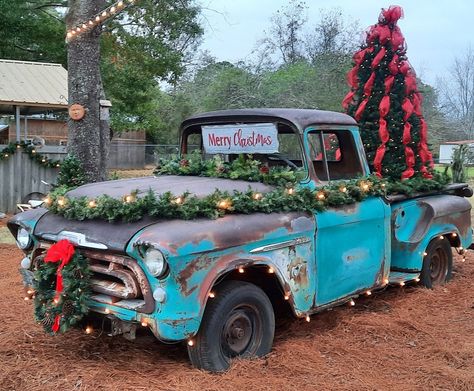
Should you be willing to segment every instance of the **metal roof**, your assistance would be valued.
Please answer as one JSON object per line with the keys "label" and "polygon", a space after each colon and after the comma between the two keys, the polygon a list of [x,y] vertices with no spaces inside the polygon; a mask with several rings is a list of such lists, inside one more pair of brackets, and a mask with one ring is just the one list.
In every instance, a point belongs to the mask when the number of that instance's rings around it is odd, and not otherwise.
{"label": "metal roof", "polygon": [[12,113],[13,106],[21,106],[23,115],[24,111],[23,108],[28,108],[29,113],[43,111],[46,109],[67,109],[68,105],[67,72],[60,64],[7,60],[0,59],[0,112]]}
{"label": "metal roof", "polygon": [[357,125],[357,123],[351,116],[341,113],[328,111],[308,109],[270,108],[258,108],[254,109],[244,109],[224,110],[204,113],[193,116],[185,120],[182,125],[183,129],[189,126],[204,123],[217,123],[241,121],[255,121],[260,122],[264,121],[275,122],[286,122],[295,126],[298,130],[302,131],[309,126],[316,124],[339,125]]}

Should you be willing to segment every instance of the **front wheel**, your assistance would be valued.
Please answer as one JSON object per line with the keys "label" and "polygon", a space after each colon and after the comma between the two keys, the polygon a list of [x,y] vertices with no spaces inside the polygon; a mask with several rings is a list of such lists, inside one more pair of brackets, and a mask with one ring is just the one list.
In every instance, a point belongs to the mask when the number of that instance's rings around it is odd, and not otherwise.
{"label": "front wheel", "polygon": [[213,372],[221,372],[228,369],[233,358],[240,357],[250,358],[264,356],[270,352],[273,341],[275,325],[273,309],[269,299],[262,289],[250,283],[239,281],[226,281],[221,284],[213,299],[209,299],[204,315],[199,332],[193,340],[192,346],[188,345],[188,352],[191,362],[195,367]]}
{"label": "front wheel", "polygon": [[443,239],[437,238],[430,242],[426,250],[426,255],[423,260],[423,264],[421,274],[420,276],[421,282],[424,286],[430,289],[443,284],[451,278],[452,274],[452,268],[453,260],[451,247],[448,239],[444,238]]}

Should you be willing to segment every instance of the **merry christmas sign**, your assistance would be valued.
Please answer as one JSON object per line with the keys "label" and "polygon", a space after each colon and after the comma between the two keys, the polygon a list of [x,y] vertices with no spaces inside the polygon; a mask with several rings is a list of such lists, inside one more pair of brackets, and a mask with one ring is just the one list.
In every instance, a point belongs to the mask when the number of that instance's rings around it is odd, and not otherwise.
{"label": "merry christmas sign", "polygon": [[279,148],[278,134],[276,125],[272,123],[262,123],[258,124],[227,125],[207,126],[202,126],[203,143],[206,153],[211,154],[221,153],[232,154],[247,153],[251,154],[256,153],[265,154],[269,154],[278,152]]}

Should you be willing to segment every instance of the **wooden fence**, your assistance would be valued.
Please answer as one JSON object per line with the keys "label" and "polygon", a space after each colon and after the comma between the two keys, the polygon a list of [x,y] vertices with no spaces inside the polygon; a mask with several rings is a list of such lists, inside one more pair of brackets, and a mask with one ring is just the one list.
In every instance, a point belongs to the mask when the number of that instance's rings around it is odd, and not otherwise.
{"label": "wooden fence", "polygon": [[[27,154],[18,151],[8,159],[0,161],[0,212],[12,213],[16,212],[16,204],[22,202],[27,195],[36,192],[47,194],[50,188],[41,182],[55,183],[59,169],[43,167],[31,160]],[[128,144],[116,142],[111,142],[108,166],[109,170],[132,169],[141,169],[146,165],[155,165],[157,157],[165,157],[175,153],[178,149],[176,145],[160,145]],[[60,146],[44,146],[39,152],[50,159],[61,160],[66,156],[66,147]],[[1,150],[7,145],[0,145]]]}
{"label": "wooden fence", "polygon": [[[43,167],[36,162],[30,159],[26,153],[19,151],[9,158],[0,162],[0,212],[13,213],[16,211],[16,204],[22,202],[25,197],[31,193],[36,192],[47,194],[49,191],[49,187],[42,183],[42,180],[48,183],[52,183],[56,180],[58,169]],[[60,153],[52,154],[48,153],[48,157],[52,159],[62,159],[64,155]]]}

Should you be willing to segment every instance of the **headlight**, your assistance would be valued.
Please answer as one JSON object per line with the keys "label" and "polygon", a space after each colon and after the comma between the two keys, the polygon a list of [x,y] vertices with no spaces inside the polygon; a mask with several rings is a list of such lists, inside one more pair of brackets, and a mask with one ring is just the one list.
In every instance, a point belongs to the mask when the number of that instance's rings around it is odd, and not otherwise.
{"label": "headlight", "polygon": [[16,239],[18,245],[20,249],[24,250],[30,247],[32,242],[31,238],[27,230],[23,228],[19,228]]}
{"label": "headlight", "polygon": [[167,265],[163,254],[158,250],[154,248],[149,248],[145,253],[144,262],[150,274],[156,277],[162,276],[166,271]]}

